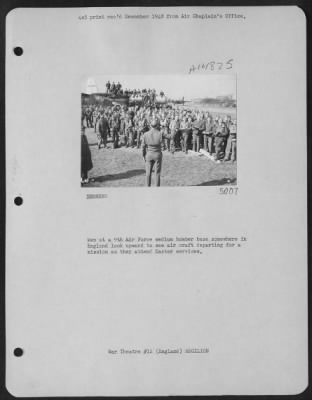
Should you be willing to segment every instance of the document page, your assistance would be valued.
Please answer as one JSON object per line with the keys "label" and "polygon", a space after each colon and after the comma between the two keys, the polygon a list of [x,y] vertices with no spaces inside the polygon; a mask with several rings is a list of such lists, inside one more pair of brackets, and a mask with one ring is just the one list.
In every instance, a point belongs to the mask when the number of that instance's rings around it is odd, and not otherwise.
{"label": "document page", "polygon": [[302,393],[308,385],[307,279],[307,226],[306,19],[302,10],[296,6],[260,7],[14,8],[6,17],[6,383],[8,391],[16,397],[93,396],[244,395],[286,395]]}

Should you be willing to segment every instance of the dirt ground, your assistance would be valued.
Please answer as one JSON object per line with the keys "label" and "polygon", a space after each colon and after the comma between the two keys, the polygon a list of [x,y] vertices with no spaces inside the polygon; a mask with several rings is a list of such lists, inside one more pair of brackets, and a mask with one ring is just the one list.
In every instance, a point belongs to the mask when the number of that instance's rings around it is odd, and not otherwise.
{"label": "dirt ground", "polygon": [[[86,128],[86,134],[91,152],[93,165],[93,169],[89,171],[90,183],[82,185],[85,187],[116,187],[145,186],[145,165],[141,153],[141,149],[135,149],[122,147],[117,149],[112,149],[112,144],[108,142],[108,148],[104,149],[103,147],[99,150],[97,146],[97,136],[93,128]],[[236,185],[236,174],[237,168],[236,163],[227,162],[218,164],[203,155],[199,156],[190,153],[186,156],[183,152],[177,151],[174,155],[164,150],[161,177],[161,186],[207,186],[230,185]],[[154,175],[151,183],[154,184]]]}

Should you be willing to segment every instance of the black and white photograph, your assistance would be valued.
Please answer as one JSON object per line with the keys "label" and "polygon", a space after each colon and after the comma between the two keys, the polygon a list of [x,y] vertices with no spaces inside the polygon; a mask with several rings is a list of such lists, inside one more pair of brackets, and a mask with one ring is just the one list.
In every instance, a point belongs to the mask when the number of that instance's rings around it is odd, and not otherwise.
{"label": "black and white photograph", "polygon": [[200,75],[184,75],[108,76],[88,77],[83,80],[81,98],[81,186],[86,187],[94,186],[98,187],[159,186],[204,186],[237,185],[237,125],[236,76],[232,74],[220,74]]}

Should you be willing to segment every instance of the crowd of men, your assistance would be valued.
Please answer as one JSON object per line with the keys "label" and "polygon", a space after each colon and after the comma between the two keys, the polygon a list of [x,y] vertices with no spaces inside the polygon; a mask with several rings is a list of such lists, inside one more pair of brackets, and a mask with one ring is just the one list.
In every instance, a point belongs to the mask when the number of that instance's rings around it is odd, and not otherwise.
{"label": "crowd of men", "polygon": [[124,94],[123,93],[123,91],[122,86],[120,82],[116,82],[118,83],[108,81],[106,84],[106,90],[107,94],[120,95]]}
{"label": "crowd of men", "polygon": [[108,107],[94,106],[87,106],[82,108],[82,125],[94,129],[98,138],[98,149],[107,147],[108,141],[112,142],[113,149],[123,146],[141,148],[143,135],[151,128],[151,120],[157,120],[157,128],[162,134],[162,150],[167,150],[173,154],[177,151],[184,151],[187,155],[189,148],[198,153],[203,148],[216,162],[229,161],[235,162],[237,154],[236,146],[237,134],[236,120],[229,116],[213,116],[210,112],[190,109],[184,106],[177,106],[169,107],[164,105],[159,107],[147,105],[128,107],[116,105]]}
{"label": "crowd of men", "polygon": [[165,92],[161,91],[157,94],[156,90],[154,89],[123,89],[121,83],[119,82],[115,83],[114,81],[112,82],[108,81],[106,84],[106,93],[110,95],[117,96],[131,96],[132,99],[141,99],[144,104],[147,105],[154,106],[155,104],[156,96],[158,95],[161,97],[163,97]]}

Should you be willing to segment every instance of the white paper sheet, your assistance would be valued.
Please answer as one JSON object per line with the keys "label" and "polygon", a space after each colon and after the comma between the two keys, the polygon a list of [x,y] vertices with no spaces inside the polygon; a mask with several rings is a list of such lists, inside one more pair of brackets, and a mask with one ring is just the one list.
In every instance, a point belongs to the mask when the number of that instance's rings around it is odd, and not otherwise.
{"label": "white paper sheet", "polygon": [[[306,126],[306,24],[304,13],[297,7],[210,8],[206,7],[150,8],[16,9],[7,15],[6,52],[6,329],[6,386],[14,396],[197,395],[296,394],[307,387],[307,281]],[[81,92],[89,77],[101,86],[106,78],[147,82],[154,76],[157,89],[161,81],[179,98],[179,81],[191,98],[192,82],[199,92],[202,85],[209,87],[213,96],[226,95],[220,82],[212,89],[218,77],[234,76],[237,119],[237,169],[229,169],[220,177],[220,169],[215,178],[207,172],[206,186],[196,186],[198,177],[181,186],[173,173],[185,167],[185,160],[177,150],[173,172],[166,174],[172,159],[165,153],[160,188],[144,188],[144,162],[139,166],[136,184],[129,184],[127,163],[112,171],[109,166],[116,154],[138,155],[141,150],[117,149],[104,156],[105,168],[93,158],[94,167],[90,172],[91,183],[80,187],[81,141]],[[102,254],[88,254],[88,239],[97,239],[90,244],[121,243],[113,238],[132,238],[140,244],[139,238],[166,239],[189,238],[196,244],[202,239],[223,238],[224,247],[199,248],[202,254],[187,253],[151,254]],[[190,164],[206,162],[207,170],[226,167],[202,156],[189,156]],[[95,135],[89,128],[88,137],[93,157],[97,154]],[[234,247],[226,246],[227,238],[238,238]],[[23,47],[23,54],[17,57],[12,50],[17,46]],[[13,202],[18,195],[24,200],[20,207]],[[21,357],[13,355],[16,348],[24,350]],[[103,185],[95,185],[103,171]]]}

